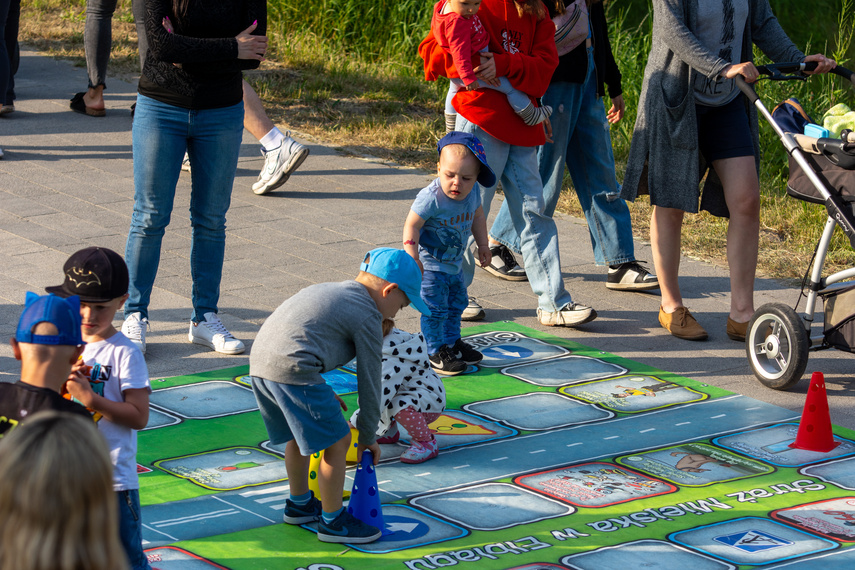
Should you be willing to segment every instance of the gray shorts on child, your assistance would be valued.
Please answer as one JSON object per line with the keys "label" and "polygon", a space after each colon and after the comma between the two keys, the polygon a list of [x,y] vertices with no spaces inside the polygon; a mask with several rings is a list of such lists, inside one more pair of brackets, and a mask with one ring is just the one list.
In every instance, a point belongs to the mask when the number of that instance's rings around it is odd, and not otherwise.
{"label": "gray shorts on child", "polygon": [[262,378],[251,376],[252,387],[271,443],[275,445],[295,440],[302,455],[307,456],[326,449],[346,436],[350,431],[332,387],[325,383],[305,385],[292,385],[270,381]]}

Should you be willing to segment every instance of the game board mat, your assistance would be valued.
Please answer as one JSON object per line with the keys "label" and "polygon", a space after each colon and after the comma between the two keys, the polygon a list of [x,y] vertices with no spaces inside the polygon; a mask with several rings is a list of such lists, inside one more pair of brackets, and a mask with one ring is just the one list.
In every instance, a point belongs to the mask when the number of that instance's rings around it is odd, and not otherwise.
{"label": "game board mat", "polygon": [[[386,534],[377,542],[361,545],[320,543],[314,534],[315,523],[299,526],[283,524],[281,516],[289,490],[281,449],[270,445],[243,367],[153,381],[150,423],[139,435],[138,453],[145,546],[153,566],[162,570],[296,568],[308,570],[411,568],[545,569],[688,568],[695,570],[749,568],[855,568],[855,432],[834,426],[834,448],[826,453],[790,448],[798,433],[800,414],[512,323],[492,323],[465,329],[466,339],[484,353],[484,361],[463,375],[444,379],[448,401],[446,413],[431,426],[441,447],[438,458],[412,466],[397,459],[407,446],[407,433],[398,444],[382,446],[381,463],[375,468]],[[357,407],[352,363],[325,376],[351,409]],[[345,487],[350,490],[354,471],[351,467]]]}

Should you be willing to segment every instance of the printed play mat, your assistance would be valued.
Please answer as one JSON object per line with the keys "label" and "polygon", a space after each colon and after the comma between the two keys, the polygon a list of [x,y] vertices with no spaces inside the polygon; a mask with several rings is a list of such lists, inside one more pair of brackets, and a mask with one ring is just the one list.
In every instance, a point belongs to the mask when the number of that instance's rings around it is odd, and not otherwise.
{"label": "printed play mat", "polygon": [[[243,367],[154,381],[149,426],[139,434],[139,465],[145,545],[152,565],[162,570],[251,569],[347,570],[352,569],[586,569],[595,570],[644,568],[715,570],[743,568],[855,568],[855,433],[834,426],[831,451],[811,451],[790,447],[799,433],[800,414],[510,323],[496,323],[465,329],[468,341],[483,351],[484,361],[464,375],[445,379],[449,408],[431,427],[439,441],[440,456],[423,464],[407,465],[398,461],[406,441],[384,446],[375,474],[386,532],[378,542],[362,545],[327,544],[317,541],[312,525],[294,526],[281,522],[289,485],[281,451],[270,445]],[[352,363],[327,375],[350,409],[357,407]],[[355,467],[348,470],[347,491],[352,486]]]}

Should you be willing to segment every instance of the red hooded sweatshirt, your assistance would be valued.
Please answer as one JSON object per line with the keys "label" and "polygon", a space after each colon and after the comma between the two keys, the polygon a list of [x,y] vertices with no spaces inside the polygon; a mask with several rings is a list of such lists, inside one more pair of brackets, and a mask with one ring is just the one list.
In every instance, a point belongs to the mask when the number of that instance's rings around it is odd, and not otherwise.
{"label": "red hooded sweatshirt", "polygon": [[[515,88],[534,98],[541,97],[546,91],[558,62],[558,57],[554,39],[555,27],[548,15],[538,22],[535,17],[527,14],[520,18],[514,0],[483,0],[478,15],[490,38],[489,50],[495,54],[496,76],[505,76]],[[538,146],[545,143],[544,125],[527,126],[512,109],[504,94],[490,89],[479,89],[474,91],[459,91],[453,101],[454,107],[463,117],[479,126],[492,136],[508,144],[519,146]],[[425,76],[427,80],[435,80],[439,77],[458,77],[451,56],[439,46],[431,32],[419,46],[419,52],[425,63]]]}

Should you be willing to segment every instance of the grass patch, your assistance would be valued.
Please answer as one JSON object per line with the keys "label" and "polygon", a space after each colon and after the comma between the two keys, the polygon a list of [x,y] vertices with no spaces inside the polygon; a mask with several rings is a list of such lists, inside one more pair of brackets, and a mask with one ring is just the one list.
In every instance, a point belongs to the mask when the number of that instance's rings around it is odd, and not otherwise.
{"label": "grass patch", "polygon": [[[367,155],[431,171],[436,167],[435,144],[444,131],[442,108],[447,81],[424,82],[416,47],[428,32],[432,2],[409,0],[269,0],[270,51],[260,70],[246,73],[276,123],[352,154]],[[795,280],[803,275],[824,226],[825,208],[788,198],[784,191],[787,172],[786,154],[768,124],[761,127],[761,146],[764,152],[761,175],[762,204],[759,271],[764,275]],[[622,73],[627,116],[611,129],[619,180],[623,177],[650,40],[651,10],[648,0],[612,0],[606,4],[613,50]],[[804,51],[832,54],[844,67],[853,68],[853,0],[771,0],[784,28]],[[21,41],[51,55],[71,59],[76,65],[85,66],[83,50],[85,0],[22,0]],[[803,83],[764,83],[757,88],[768,107],[794,95],[817,117],[838,101],[855,106],[855,93],[831,77]],[[725,265],[726,222],[703,213],[685,217],[683,236],[684,252],[696,258]],[[138,74],[137,41],[130,0],[120,0],[113,21],[113,46],[109,74],[131,79]],[[838,230],[825,263],[830,272],[855,265],[855,253]],[[636,238],[649,241],[650,208],[646,196],[630,205]],[[559,210],[578,216],[583,214],[567,177]]]}

